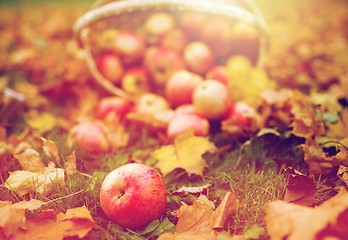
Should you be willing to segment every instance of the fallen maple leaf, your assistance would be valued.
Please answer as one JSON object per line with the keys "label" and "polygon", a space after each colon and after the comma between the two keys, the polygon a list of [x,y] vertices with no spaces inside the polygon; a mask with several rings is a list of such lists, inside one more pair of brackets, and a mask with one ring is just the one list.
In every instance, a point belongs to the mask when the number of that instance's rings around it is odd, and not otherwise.
{"label": "fallen maple leaf", "polygon": [[314,202],[315,196],[315,194],[317,190],[316,185],[312,178],[303,174],[296,170],[290,167],[289,167],[284,170],[289,173],[288,180],[286,188],[284,197],[284,201],[295,203],[301,205],[308,206],[312,206]]}
{"label": "fallen maple leaf", "polygon": [[226,221],[232,212],[237,208],[238,202],[236,195],[231,192],[227,192],[222,201],[215,211],[214,208],[214,204],[204,195],[202,195],[193,201],[192,205],[190,206],[184,203],[177,212],[177,215],[179,219],[174,232],[172,233],[165,233],[160,236],[157,240],[179,240],[183,239],[188,240],[210,240],[217,239],[218,231],[220,229],[222,229]]}
{"label": "fallen maple leaf", "polygon": [[175,139],[174,144],[164,146],[152,152],[152,156],[159,160],[156,165],[161,171],[165,175],[177,168],[183,168],[189,175],[193,174],[202,175],[204,169],[207,165],[205,161],[201,156],[208,151],[214,151],[216,148],[213,143],[209,141],[207,137],[200,137],[190,135],[193,133],[184,132]]}
{"label": "fallen maple leaf", "polygon": [[35,199],[31,199],[30,201],[25,201],[10,205],[11,204],[6,204],[6,205],[0,208],[0,238],[2,235],[7,239],[8,239],[17,232],[18,228],[24,228],[25,226],[25,210],[35,210],[40,208],[43,204],[44,203],[40,201]]}
{"label": "fallen maple leaf", "polygon": [[39,208],[46,203],[33,199],[28,202],[22,202],[5,207],[0,209],[0,237],[2,233],[6,238],[13,240],[47,239],[56,240],[60,240],[66,237],[71,237],[75,236],[82,238],[86,236],[90,230],[94,228],[96,225],[88,210],[85,206],[76,208],[70,209],[64,214],[51,209],[42,211],[40,216],[32,219],[25,219],[25,209],[34,210]]}
{"label": "fallen maple leaf", "polygon": [[56,163],[59,163],[60,161],[60,155],[59,157],[58,149],[56,145],[53,141],[46,139],[42,137],[41,140],[42,138],[43,143],[43,147],[42,147],[45,154],[49,157],[54,157],[56,161]]}
{"label": "fallen maple leaf", "polygon": [[15,154],[14,156],[19,162],[23,168],[24,171],[30,171],[45,168],[46,166],[41,160],[40,154],[32,148],[26,148],[25,151],[19,154]]}
{"label": "fallen maple leaf", "polygon": [[345,239],[348,235],[347,220],[348,222],[348,194],[346,190],[342,190],[336,196],[325,202],[316,208],[312,208],[291,203],[279,200],[270,203],[265,207],[266,215],[265,219],[267,227],[267,231],[271,238],[272,239],[280,239],[297,240],[299,239],[306,240],[327,239],[324,237],[330,237],[330,239]]}
{"label": "fallen maple leaf", "polygon": [[3,185],[5,187],[13,191],[22,196],[26,194],[26,193],[37,192],[41,194],[46,195],[52,191],[57,185],[64,186],[64,169],[50,167],[46,167],[35,172],[25,171],[17,170],[19,171],[10,172],[10,176]]}
{"label": "fallen maple leaf", "polygon": [[345,138],[348,136],[348,108],[346,108],[342,110],[340,114],[341,114],[340,118],[338,122],[334,124],[328,124],[329,131],[327,132],[336,137]]}

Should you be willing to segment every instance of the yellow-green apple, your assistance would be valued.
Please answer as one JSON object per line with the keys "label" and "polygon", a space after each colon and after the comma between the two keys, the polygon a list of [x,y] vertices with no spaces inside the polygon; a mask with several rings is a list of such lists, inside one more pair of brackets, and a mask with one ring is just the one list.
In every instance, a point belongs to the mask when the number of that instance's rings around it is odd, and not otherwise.
{"label": "yellow-green apple", "polygon": [[226,115],[225,120],[234,119],[237,124],[241,126],[247,127],[251,127],[254,120],[255,121],[257,117],[257,115],[256,111],[254,108],[243,102],[233,102],[235,103],[231,103],[227,111]]}
{"label": "yellow-green apple", "polygon": [[176,51],[164,48],[152,47],[147,50],[145,54],[144,65],[148,70],[151,76],[153,84],[157,87],[164,87],[165,83],[171,76],[175,72],[182,69],[185,69],[185,64],[183,60],[181,55]]}
{"label": "yellow-green apple", "polygon": [[133,64],[142,58],[144,54],[146,45],[144,40],[140,35],[133,31],[129,30],[122,30],[124,31],[119,31],[114,40],[114,47],[116,52],[117,52],[121,59],[124,64],[125,65],[129,65]]}
{"label": "yellow-green apple", "polygon": [[168,138],[172,140],[178,135],[186,130],[193,129],[196,136],[207,136],[209,132],[210,126],[209,120],[205,118],[198,115],[194,113],[187,113],[185,114],[181,114],[177,115],[172,119],[169,122],[167,130],[167,134]]}
{"label": "yellow-green apple", "polygon": [[160,95],[152,93],[144,93],[137,98],[134,105],[134,112],[139,113],[146,115],[153,115],[160,112],[170,109],[169,103],[168,102],[165,98]]}
{"label": "yellow-green apple", "polygon": [[101,34],[96,35],[96,42],[98,46],[97,47],[103,51],[114,51],[114,41],[119,31],[116,29],[110,28],[101,32]]}
{"label": "yellow-green apple", "polygon": [[107,133],[105,127],[101,123],[95,122],[83,122],[76,125],[69,131],[67,144],[69,148],[76,147],[77,152],[83,155],[99,155],[105,153],[109,151],[110,147],[108,140]]}
{"label": "yellow-green apple", "polygon": [[183,57],[184,61],[190,70],[195,73],[203,75],[204,74],[215,65],[215,58],[209,46],[205,43],[201,41],[196,41],[194,42],[190,42],[185,48],[183,53]]}
{"label": "yellow-green apple", "polygon": [[210,19],[204,14],[203,14],[196,12],[184,12],[181,17],[180,20],[180,27],[185,34],[192,40],[195,41],[199,39],[200,37],[200,32],[202,27],[206,25],[209,21]]}
{"label": "yellow-green apple", "polygon": [[164,34],[162,38],[160,40],[159,44],[161,47],[174,50],[180,53],[182,53],[184,49],[188,43],[189,42],[187,36],[179,29],[174,29]]}
{"label": "yellow-green apple", "polygon": [[194,90],[199,83],[203,81],[203,78],[199,75],[193,73],[186,70],[179,70],[172,75],[166,83],[165,88],[165,95],[169,102],[173,107],[176,107],[183,104],[188,104],[192,102],[192,94]]}
{"label": "yellow-green apple", "polygon": [[126,70],[122,78],[121,85],[124,90],[135,95],[139,95],[146,92],[150,92],[151,90],[150,76],[147,70],[144,66],[135,66],[127,69]]}
{"label": "yellow-green apple", "polygon": [[228,78],[229,80],[228,72],[226,66],[222,65],[217,65],[215,66],[207,72],[206,77],[206,79],[212,79],[217,80],[225,84],[226,85],[228,85]]}
{"label": "yellow-green apple", "polygon": [[234,54],[241,54],[247,56],[253,64],[255,64],[258,58],[260,45],[260,35],[256,28],[248,24],[241,21],[234,23],[232,30],[233,36],[231,44],[233,45],[234,51],[235,49]]}
{"label": "yellow-green apple", "polygon": [[99,56],[97,60],[97,67],[102,75],[107,79],[111,81],[114,85],[119,83],[124,72],[124,68],[122,63],[120,59],[116,54],[108,53],[104,53]]}
{"label": "yellow-green apple", "polygon": [[230,97],[228,89],[226,85],[216,80],[209,79],[200,83],[195,89],[192,97],[193,101],[193,105],[196,113],[210,120],[216,120],[220,119],[224,117],[230,104]]}
{"label": "yellow-green apple", "polygon": [[147,225],[161,216],[165,210],[167,193],[164,181],[161,175],[153,168],[144,164],[136,163],[130,163],[115,169],[107,175],[102,184],[100,191],[100,201],[102,209],[108,218],[121,226],[128,228],[135,229],[143,227]]}
{"label": "yellow-green apple", "polygon": [[200,32],[200,39],[208,44],[212,50],[216,58],[217,57],[226,56],[232,49],[233,46],[232,41],[233,36],[232,29],[232,25],[230,20],[221,17],[213,18],[203,26]]}
{"label": "yellow-green apple", "polygon": [[132,105],[129,101],[117,96],[113,96],[115,97],[107,97],[102,99],[99,103],[97,107],[97,118],[101,119],[101,120],[105,119],[108,114],[113,113],[119,117],[121,119],[123,119],[127,113],[131,110]]}
{"label": "yellow-green apple", "polygon": [[163,12],[156,12],[149,16],[144,23],[143,28],[143,29],[145,33],[147,42],[151,43],[149,44],[154,44],[158,42],[163,35],[171,30],[175,27],[175,23],[173,18],[170,14]]}

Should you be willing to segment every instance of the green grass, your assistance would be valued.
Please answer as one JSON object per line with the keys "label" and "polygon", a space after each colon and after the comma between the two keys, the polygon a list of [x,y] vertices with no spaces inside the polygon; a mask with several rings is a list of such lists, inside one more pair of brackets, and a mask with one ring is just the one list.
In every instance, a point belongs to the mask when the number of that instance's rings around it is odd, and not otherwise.
{"label": "green grass", "polygon": [[[154,165],[156,160],[151,157],[149,153],[152,149],[159,147],[160,142],[155,136],[151,136],[146,130],[140,131],[132,127],[128,130],[132,131],[131,145],[114,153],[103,156],[95,160],[94,164],[85,161],[81,156],[77,155],[78,172],[72,175],[66,175],[66,186],[57,186],[53,193],[47,197],[34,193],[21,197],[14,193],[1,188],[0,196],[1,200],[10,200],[14,202],[35,198],[46,202],[58,198],[63,199],[46,204],[44,208],[52,208],[64,212],[70,208],[87,206],[98,226],[85,239],[154,239],[165,231],[174,231],[177,220],[174,211],[181,206],[181,202],[189,203],[200,194],[188,193],[177,194],[174,192],[182,186],[202,186],[210,183],[210,187],[204,193],[217,207],[226,192],[231,191],[235,192],[240,202],[240,206],[227,221],[225,230],[229,235],[243,234],[256,228],[261,229],[265,228],[263,207],[268,203],[278,199],[282,199],[286,186],[287,175],[282,170],[282,164],[297,166],[303,161],[297,144],[302,140],[294,137],[277,136],[273,134],[266,134],[246,141],[218,135],[212,138],[216,143],[218,147],[230,146],[216,154],[204,154],[208,165],[202,177],[196,175],[188,176],[184,170],[177,169],[167,175],[165,179],[168,194],[166,211],[161,218],[143,229],[136,231],[125,229],[111,222],[102,211],[99,200],[99,190],[104,177],[112,170],[136,158],[150,165]],[[58,130],[50,132],[46,137],[54,141],[59,148],[62,160],[69,154],[65,147],[66,135]],[[318,179],[317,184],[319,189],[316,199],[317,203],[324,201],[331,188],[326,185],[324,180]],[[260,239],[267,239],[267,235],[261,231]],[[45,161],[53,160],[46,157]]]}

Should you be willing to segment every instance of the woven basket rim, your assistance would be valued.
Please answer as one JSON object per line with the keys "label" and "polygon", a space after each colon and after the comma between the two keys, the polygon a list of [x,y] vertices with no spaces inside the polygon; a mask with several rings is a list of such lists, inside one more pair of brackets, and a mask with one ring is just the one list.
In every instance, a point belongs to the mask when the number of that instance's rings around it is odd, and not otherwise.
{"label": "woven basket rim", "polygon": [[127,12],[133,12],[137,11],[142,12],[150,10],[157,10],[182,11],[180,12],[190,11],[223,16],[238,20],[250,24],[258,29],[263,35],[268,35],[269,29],[262,16],[254,14],[240,7],[223,2],[219,2],[208,0],[193,1],[181,0],[127,0],[129,1],[124,0],[120,1],[111,2],[96,8],[92,9],[77,19],[73,27],[74,32],[78,35],[82,29],[88,27],[95,22],[113,16],[120,15]]}
{"label": "woven basket rim", "polygon": [[[95,22],[125,13],[140,12],[145,12],[151,10],[159,11],[164,10],[184,12],[189,11],[222,16],[244,22],[253,26],[261,33],[259,55],[257,63],[258,68],[262,67],[266,58],[266,53],[269,48],[269,29],[260,12],[256,11],[253,13],[240,7],[223,2],[218,2],[211,0],[201,0],[197,1],[189,0],[123,0],[113,2],[91,9],[79,18],[77,20],[73,26],[73,30],[79,43],[80,43],[84,50],[85,57],[89,68],[98,83],[111,93],[134,102],[134,96],[115,86],[111,82],[104,78],[98,70],[94,59],[91,53],[91,46],[89,46],[88,39],[91,32],[89,27]],[[249,3],[253,0],[243,0]],[[255,5],[250,7],[255,9]]]}

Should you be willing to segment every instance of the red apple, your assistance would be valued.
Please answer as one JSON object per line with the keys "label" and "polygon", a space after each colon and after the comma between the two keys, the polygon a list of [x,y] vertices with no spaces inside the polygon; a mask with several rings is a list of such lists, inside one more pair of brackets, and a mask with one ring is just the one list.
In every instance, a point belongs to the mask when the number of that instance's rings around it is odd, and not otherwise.
{"label": "red apple", "polygon": [[106,131],[104,127],[100,124],[96,122],[84,122],[78,124],[71,129],[68,136],[68,147],[71,148],[75,146],[77,151],[78,152],[84,155],[97,155],[102,154],[108,152],[110,147],[109,144]]}
{"label": "red apple", "polygon": [[122,80],[121,84],[123,89],[130,93],[137,95],[139,95],[146,92],[150,92],[151,89],[150,78],[149,74],[146,68],[142,66],[136,66],[126,69],[126,70],[122,78]]}
{"label": "red apple", "polygon": [[240,21],[235,23],[232,29],[233,37],[231,44],[233,45],[235,51],[234,54],[241,54],[247,56],[253,64],[255,64],[258,58],[260,45],[260,38],[259,33],[256,28],[246,23]]}
{"label": "red apple", "polygon": [[247,127],[251,127],[252,123],[256,118],[256,112],[254,108],[243,102],[235,102],[230,105],[227,111],[226,118],[225,117],[226,120],[231,119],[235,119],[236,123],[237,123],[242,126]]}
{"label": "red apple", "polygon": [[207,136],[209,132],[210,125],[208,120],[205,118],[193,113],[189,114],[185,114],[177,115],[172,119],[169,122],[167,130],[167,134],[168,138],[173,140],[176,136],[188,129],[193,129],[196,136]]}
{"label": "red apple", "polygon": [[209,46],[205,43],[201,41],[196,41],[188,44],[184,50],[183,57],[185,62],[190,70],[195,73],[203,75],[204,74],[215,65],[215,58]]}
{"label": "red apple", "polygon": [[200,34],[201,28],[207,24],[209,20],[209,18],[204,14],[196,12],[184,12],[181,17],[180,20],[180,26],[184,33],[192,40],[196,40],[200,38]]}
{"label": "red apple", "polygon": [[221,82],[226,85],[228,85],[228,78],[229,80],[228,72],[226,67],[221,65],[216,65],[218,66],[215,66],[207,72],[206,77],[206,79],[212,79],[217,80]]}
{"label": "red apple", "polygon": [[134,109],[135,112],[138,113],[152,115],[170,109],[169,104],[167,100],[163,97],[159,95],[152,93],[145,93],[140,96],[139,96],[135,102]]}
{"label": "red apple", "polygon": [[144,54],[145,50],[145,42],[140,35],[139,36],[136,32],[129,30],[122,30],[124,31],[119,31],[114,40],[114,46],[115,50],[119,55],[121,57],[122,61],[125,65],[129,65],[134,63],[142,58]]}
{"label": "red apple", "polygon": [[164,48],[170,49],[176,51],[180,53],[183,52],[184,49],[188,43],[188,39],[184,33],[179,29],[174,29],[164,34],[164,35],[161,39],[159,45]]}
{"label": "red apple", "polygon": [[224,117],[227,111],[228,107],[230,103],[230,99],[229,92],[227,86],[219,81],[215,80],[205,80],[198,85],[195,89],[192,97],[193,101],[193,105],[196,113],[211,120],[216,120],[220,119]]}
{"label": "red apple", "polygon": [[124,68],[119,57],[117,55],[109,53],[105,53],[105,54],[100,55],[98,59],[97,60],[97,67],[102,75],[113,83],[116,84],[120,81],[124,71]]}
{"label": "red apple", "polygon": [[120,97],[114,96],[116,97],[111,97],[103,98],[98,105],[97,110],[97,117],[100,119],[105,119],[108,114],[113,113],[122,119],[131,109],[131,103],[128,101]]}
{"label": "red apple", "polygon": [[109,218],[114,222],[124,227],[134,229],[146,226],[147,225],[161,216],[165,210],[167,193],[164,181],[161,175],[153,168],[144,164],[136,163],[130,163],[117,168],[109,173],[103,181],[100,191],[100,201],[102,209],[107,216]]}
{"label": "red apple", "polygon": [[216,18],[213,18],[203,26],[200,32],[200,39],[208,44],[212,50],[216,58],[217,57],[226,56],[232,49],[233,46],[232,41],[233,36],[232,29],[232,25],[230,21],[225,18],[220,17]]}
{"label": "red apple", "polygon": [[148,49],[145,55],[144,64],[148,70],[152,78],[154,85],[158,87],[163,87],[168,80],[174,72],[179,71],[177,70],[185,69],[185,64],[180,54],[173,50],[162,48],[153,47]]}
{"label": "red apple", "polygon": [[146,20],[144,24],[143,28],[145,32],[147,41],[151,44],[154,44],[158,42],[161,36],[173,29],[175,25],[173,17],[169,14],[164,12],[156,12],[149,16]]}
{"label": "red apple", "polygon": [[195,112],[193,104],[185,104],[178,106],[175,110],[175,116],[182,115],[191,114],[195,114]]}
{"label": "red apple", "polygon": [[188,104],[192,102],[192,94],[195,88],[199,83],[203,81],[202,77],[196,74],[190,72],[186,70],[180,70],[176,72],[175,72],[166,83],[165,88],[165,95],[168,100],[171,104],[172,106],[176,107],[183,104]]}

